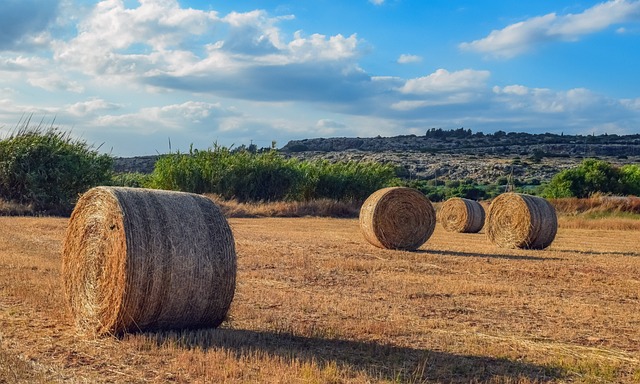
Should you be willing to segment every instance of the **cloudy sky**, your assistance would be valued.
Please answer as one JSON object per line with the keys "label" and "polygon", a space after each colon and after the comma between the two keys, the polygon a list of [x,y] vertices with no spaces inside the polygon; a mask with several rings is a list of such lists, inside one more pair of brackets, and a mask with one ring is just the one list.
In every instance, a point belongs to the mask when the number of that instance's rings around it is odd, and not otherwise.
{"label": "cloudy sky", "polygon": [[163,153],[190,148],[208,148],[215,142],[225,145],[283,146],[288,140],[317,137],[423,134],[428,128],[467,129],[489,133],[498,130],[537,133],[549,132],[571,134],[640,133],[640,0],[583,1],[565,0],[514,1],[510,0],[308,0],[302,1],[268,0],[201,1],[173,0],[0,0],[0,135],[5,135],[27,118],[61,127],[117,156]]}

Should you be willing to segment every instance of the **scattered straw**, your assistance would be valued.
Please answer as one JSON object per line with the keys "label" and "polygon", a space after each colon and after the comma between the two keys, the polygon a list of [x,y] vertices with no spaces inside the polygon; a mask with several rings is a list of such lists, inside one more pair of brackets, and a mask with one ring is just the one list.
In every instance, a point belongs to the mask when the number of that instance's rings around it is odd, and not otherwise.
{"label": "scattered straw", "polygon": [[235,289],[236,261],[234,241],[230,227],[217,206],[209,199],[194,194],[142,189],[110,187],[97,187],[84,194],[78,202],[72,214],[64,241],[62,271],[64,289],[69,306],[79,328],[99,334],[115,334],[129,331],[182,328],[215,327],[223,321],[233,298]]}
{"label": "scattered straw", "polygon": [[366,240],[377,247],[391,249],[414,250],[418,248],[427,241],[434,231],[436,217],[434,208],[426,196],[417,190],[403,187],[393,187],[381,189],[375,192],[367,199],[361,208],[359,219],[361,229]]}
{"label": "scattered straw", "polygon": [[540,249],[548,247],[553,241],[557,233],[558,223],[554,207],[546,200],[542,198],[524,194],[512,193],[505,193],[494,199],[490,206],[487,216],[487,234],[490,241],[498,246],[506,248],[517,248]]}
{"label": "scattered straw", "polygon": [[485,219],[485,212],[483,207],[477,201],[461,198],[452,198],[444,202],[438,213],[438,219],[446,231],[452,232],[469,233],[477,233],[482,229]]}

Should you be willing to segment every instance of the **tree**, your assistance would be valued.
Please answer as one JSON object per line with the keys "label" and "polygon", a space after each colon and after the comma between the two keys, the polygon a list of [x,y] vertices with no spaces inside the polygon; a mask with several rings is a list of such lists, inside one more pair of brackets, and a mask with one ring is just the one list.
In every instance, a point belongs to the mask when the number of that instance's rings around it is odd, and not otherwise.
{"label": "tree", "polygon": [[[625,193],[623,184],[621,181],[621,169],[603,160],[591,159],[586,159],[581,164],[574,168],[568,169],[560,172],[554,176],[543,192],[544,196],[550,198],[576,197],[581,198],[587,197],[596,192],[607,194],[620,194]],[[627,177],[633,185],[634,170],[629,168]]]}

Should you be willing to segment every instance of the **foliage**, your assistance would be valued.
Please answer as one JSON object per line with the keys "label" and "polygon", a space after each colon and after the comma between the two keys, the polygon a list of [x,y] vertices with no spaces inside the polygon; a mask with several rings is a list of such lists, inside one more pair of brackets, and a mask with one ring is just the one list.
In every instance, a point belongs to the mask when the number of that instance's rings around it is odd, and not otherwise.
{"label": "foliage", "polygon": [[100,155],[94,148],[83,141],[72,139],[69,134],[54,128],[44,129],[40,127],[30,128],[28,119],[23,125],[8,137],[0,141],[0,197],[16,203],[32,205],[35,210],[54,214],[68,214],[72,209],[79,194],[96,185],[109,183],[113,161],[110,155]]}
{"label": "foliage", "polygon": [[594,159],[586,159],[581,164],[576,167],[562,171],[555,175],[545,188],[543,192],[543,196],[549,198],[561,198],[572,197],[585,198],[595,193],[608,194],[632,194],[637,195],[640,191],[640,168],[636,165],[627,165],[620,168],[605,161]]}
{"label": "foliage", "polygon": [[640,196],[640,165],[632,164],[628,164],[620,168],[620,178],[622,193],[628,195]]}
{"label": "foliage", "polygon": [[140,188],[149,187],[151,180],[151,176],[152,175],[138,172],[125,172],[113,174],[111,180],[110,185],[115,186],[131,187],[136,188]]}
{"label": "foliage", "polygon": [[216,194],[226,199],[236,199],[241,202],[254,201],[302,200],[327,198],[338,200],[363,200],[376,190],[395,183],[395,171],[392,166],[375,163],[311,161],[303,161],[292,158],[286,158],[274,150],[253,152],[246,150],[232,150],[214,144],[214,148],[202,151],[191,148],[187,154],[178,153],[163,155],[156,163],[150,182],[151,187],[164,189]]}

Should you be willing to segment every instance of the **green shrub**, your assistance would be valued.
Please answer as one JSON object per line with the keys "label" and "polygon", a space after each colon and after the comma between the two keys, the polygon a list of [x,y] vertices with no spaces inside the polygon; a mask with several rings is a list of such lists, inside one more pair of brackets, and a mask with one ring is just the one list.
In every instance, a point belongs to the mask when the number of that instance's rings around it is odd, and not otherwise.
{"label": "green shrub", "polygon": [[549,198],[561,198],[572,197],[585,198],[595,193],[610,194],[638,194],[640,191],[640,168],[636,165],[627,165],[620,168],[602,160],[592,159],[585,159],[581,164],[576,167],[562,171],[555,175],[543,190],[543,196]]}
{"label": "green shrub", "polygon": [[126,172],[122,173],[112,174],[110,185],[115,186],[131,187],[136,188],[141,188],[148,187],[151,182],[151,175],[143,173],[137,172]]}
{"label": "green shrub", "polygon": [[326,198],[345,201],[350,200],[363,200],[376,190],[394,183],[396,170],[393,166],[375,163],[312,161],[303,161],[292,158],[288,159],[275,150],[255,153],[246,150],[238,151],[215,145],[212,149],[201,151],[190,149],[189,153],[179,153],[163,155],[157,160],[149,185],[155,188],[186,191],[198,193],[213,193],[228,199],[234,198],[242,202],[253,201],[303,200]]}
{"label": "green shrub", "polygon": [[0,196],[8,201],[32,205],[36,211],[64,215],[70,213],[79,195],[95,185],[110,183],[113,161],[110,155],[99,155],[96,150],[85,142],[71,138],[69,134],[54,128],[45,129],[28,127],[28,120],[22,127],[8,137],[0,141]]}
{"label": "green shrub", "polygon": [[390,185],[395,177],[395,170],[393,166],[379,163],[369,162],[357,162],[353,161],[332,163],[327,161],[318,161],[310,164],[311,168],[316,168],[316,176],[311,179],[315,181],[315,192],[312,197],[315,198],[327,198],[337,200],[348,200],[363,201],[372,193],[379,189]]}
{"label": "green shrub", "polygon": [[620,168],[620,179],[621,187],[623,194],[627,195],[631,195],[640,196],[640,166],[635,164],[628,164]]}

